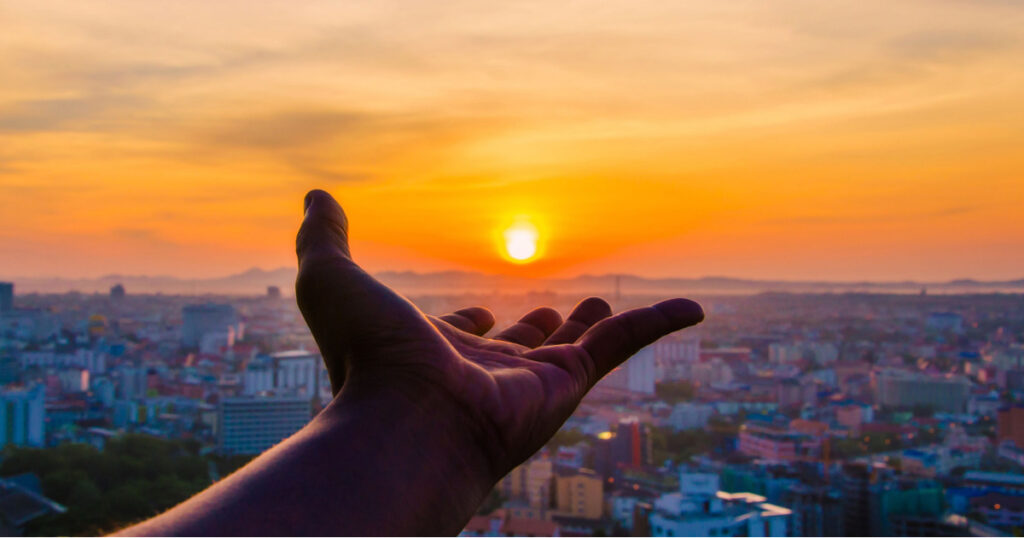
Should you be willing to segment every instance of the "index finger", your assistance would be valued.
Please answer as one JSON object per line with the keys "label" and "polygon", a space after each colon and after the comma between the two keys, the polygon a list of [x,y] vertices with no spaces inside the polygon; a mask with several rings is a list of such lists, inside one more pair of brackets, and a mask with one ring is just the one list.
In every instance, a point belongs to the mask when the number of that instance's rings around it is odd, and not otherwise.
{"label": "index finger", "polygon": [[697,303],[687,299],[671,299],[648,307],[633,309],[602,320],[589,329],[580,339],[578,345],[588,353],[594,362],[596,378],[595,382],[644,347],[672,332],[700,323],[704,318],[703,308]]}

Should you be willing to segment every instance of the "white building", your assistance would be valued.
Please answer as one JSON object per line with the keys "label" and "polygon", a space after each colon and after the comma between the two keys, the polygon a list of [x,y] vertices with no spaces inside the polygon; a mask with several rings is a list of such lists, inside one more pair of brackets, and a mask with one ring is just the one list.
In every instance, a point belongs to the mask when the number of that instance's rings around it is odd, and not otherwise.
{"label": "white building", "polygon": [[124,365],[119,367],[114,370],[114,375],[118,389],[117,393],[120,399],[130,400],[145,396],[148,388],[148,370],[144,367],[137,367]]}
{"label": "white building", "polygon": [[277,397],[254,397],[226,398],[221,401],[218,419],[218,448],[222,453],[235,454],[257,454],[266,450],[296,432],[311,420],[311,406],[309,397]]}
{"label": "white building", "polygon": [[656,377],[658,381],[668,381],[688,379],[690,367],[699,360],[700,350],[700,339],[681,333],[675,333],[660,339],[648,347],[653,351],[656,365]]}
{"label": "white building", "polygon": [[790,342],[788,343],[774,343],[769,345],[769,361],[778,364],[785,364],[800,361],[804,359],[809,359],[821,365],[827,364],[838,360],[839,350],[835,344],[827,342]]}
{"label": "white building", "polygon": [[253,395],[271,391],[275,388],[274,379],[274,365],[268,356],[261,356],[248,363],[246,366],[242,376],[243,392],[246,395]]}
{"label": "white building", "polygon": [[728,493],[719,491],[719,477],[715,474],[684,471],[680,475],[680,491],[662,496],[656,500],[649,519],[651,536],[787,536],[788,524],[792,512],[788,509],[767,503],[764,497],[749,493]]}
{"label": "white building", "polygon": [[667,422],[676,430],[701,429],[705,428],[710,418],[716,414],[715,406],[709,404],[686,402],[675,404]]}
{"label": "white building", "polygon": [[59,368],[74,367],[83,368],[94,374],[103,374],[106,370],[106,354],[95,350],[80,348],[71,353],[57,353],[51,350],[24,351],[18,356],[23,369],[35,367],[48,368]]}
{"label": "white building", "polygon": [[600,382],[605,387],[645,394],[654,394],[655,389],[656,373],[655,353],[652,346],[647,346],[610,373]]}
{"label": "white building", "polygon": [[252,395],[272,391],[278,394],[303,395],[311,398],[319,391],[329,387],[329,381],[321,358],[318,354],[303,350],[294,350],[275,353],[268,356],[257,357],[247,365],[243,375],[243,394]]}
{"label": "white building", "polygon": [[45,439],[45,408],[44,403],[45,391],[43,385],[36,385],[31,388],[9,389],[0,392],[0,448],[11,444],[16,445],[39,447],[43,446]]}
{"label": "white building", "polygon": [[695,364],[691,367],[690,379],[694,382],[704,385],[719,384],[724,384],[733,381],[735,377],[731,367],[722,358],[716,357],[709,361]]}
{"label": "white building", "polygon": [[91,389],[97,399],[101,402],[104,407],[112,407],[115,399],[115,388],[114,384],[110,379],[102,377],[97,378],[95,377],[90,379]]}
{"label": "white building", "polygon": [[58,370],[57,375],[62,391],[66,393],[78,393],[88,391],[90,384],[90,375],[88,370],[82,368],[72,367]]}

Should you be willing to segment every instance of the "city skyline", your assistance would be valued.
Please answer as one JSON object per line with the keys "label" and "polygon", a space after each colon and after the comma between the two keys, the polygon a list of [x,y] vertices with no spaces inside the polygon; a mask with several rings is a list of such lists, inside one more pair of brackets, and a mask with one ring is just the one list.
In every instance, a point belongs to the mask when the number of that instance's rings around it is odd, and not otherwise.
{"label": "city skyline", "polygon": [[[457,2],[360,6],[264,4],[253,10],[236,3],[182,7],[128,3],[93,6],[15,2],[5,6],[4,88],[0,92],[0,253],[3,275],[91,276],[113,272],[204,277],[292,264],[292,241],[306,190],[323,187],[336,195],[351,216],[353,252],[369,270],[466,270],[530,277],[630,272],[652,277],[722,275],[746,278],[865,280],[1019,279],[1024,259],[1024,222],[1019,214],[1024,77],[1016,67],[1024,45],[1019,36],[1024,10],[1013,3],[948,1],[876,6],[834,1],[826,9],[802,2],[664,5],[658,3],[485,6]],[[494,234],[522,214],[540,227],[544,254],[528,265],[508,263],[494,244]]]}

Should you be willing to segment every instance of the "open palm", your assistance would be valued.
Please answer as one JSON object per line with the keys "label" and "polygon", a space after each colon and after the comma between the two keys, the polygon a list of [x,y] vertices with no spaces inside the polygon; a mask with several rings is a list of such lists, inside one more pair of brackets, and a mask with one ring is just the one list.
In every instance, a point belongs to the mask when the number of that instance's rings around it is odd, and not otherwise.
{"label": "open palm", "polygon": [[460,424],[484,453],[495,480],[540,448],[568,418],[588,390],[602,377],[641,348],[671,332],[699,323],[704,317],[700,305],[685,299],[675,299],[612,316],[610,306],[599,298],[590,298],[578,304],[565,322],[553,308],[538,308],[525,315],[519,322],[490,338],[482,337],[494,325],[494,318],[485,308],[470,308],[437,318],[425,315],[416,306],[371,276],[353,261],[348,244],[348,222],[342,209],[328,193],[315,190],[305,197],[306,215],[297,237],[299,271],[296,287],[298,303],[325,360],[335,394],[381,395],[408,400],[409,406],[434,409],[439,419]]}

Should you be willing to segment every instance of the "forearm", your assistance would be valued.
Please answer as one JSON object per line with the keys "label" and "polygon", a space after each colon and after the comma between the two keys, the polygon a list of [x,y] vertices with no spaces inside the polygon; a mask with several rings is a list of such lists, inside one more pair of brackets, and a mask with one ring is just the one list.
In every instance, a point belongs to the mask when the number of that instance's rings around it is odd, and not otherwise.
{"label": "forearm", "polygon": [[458,533],[493,486],[494,478],[478,448],[454,427],[455,421],[431,401],[416,406],[385,396],[346,402],[343,394],[305,428],[219,483],[163,514],[119,533],[128,535],[448,535]]}

